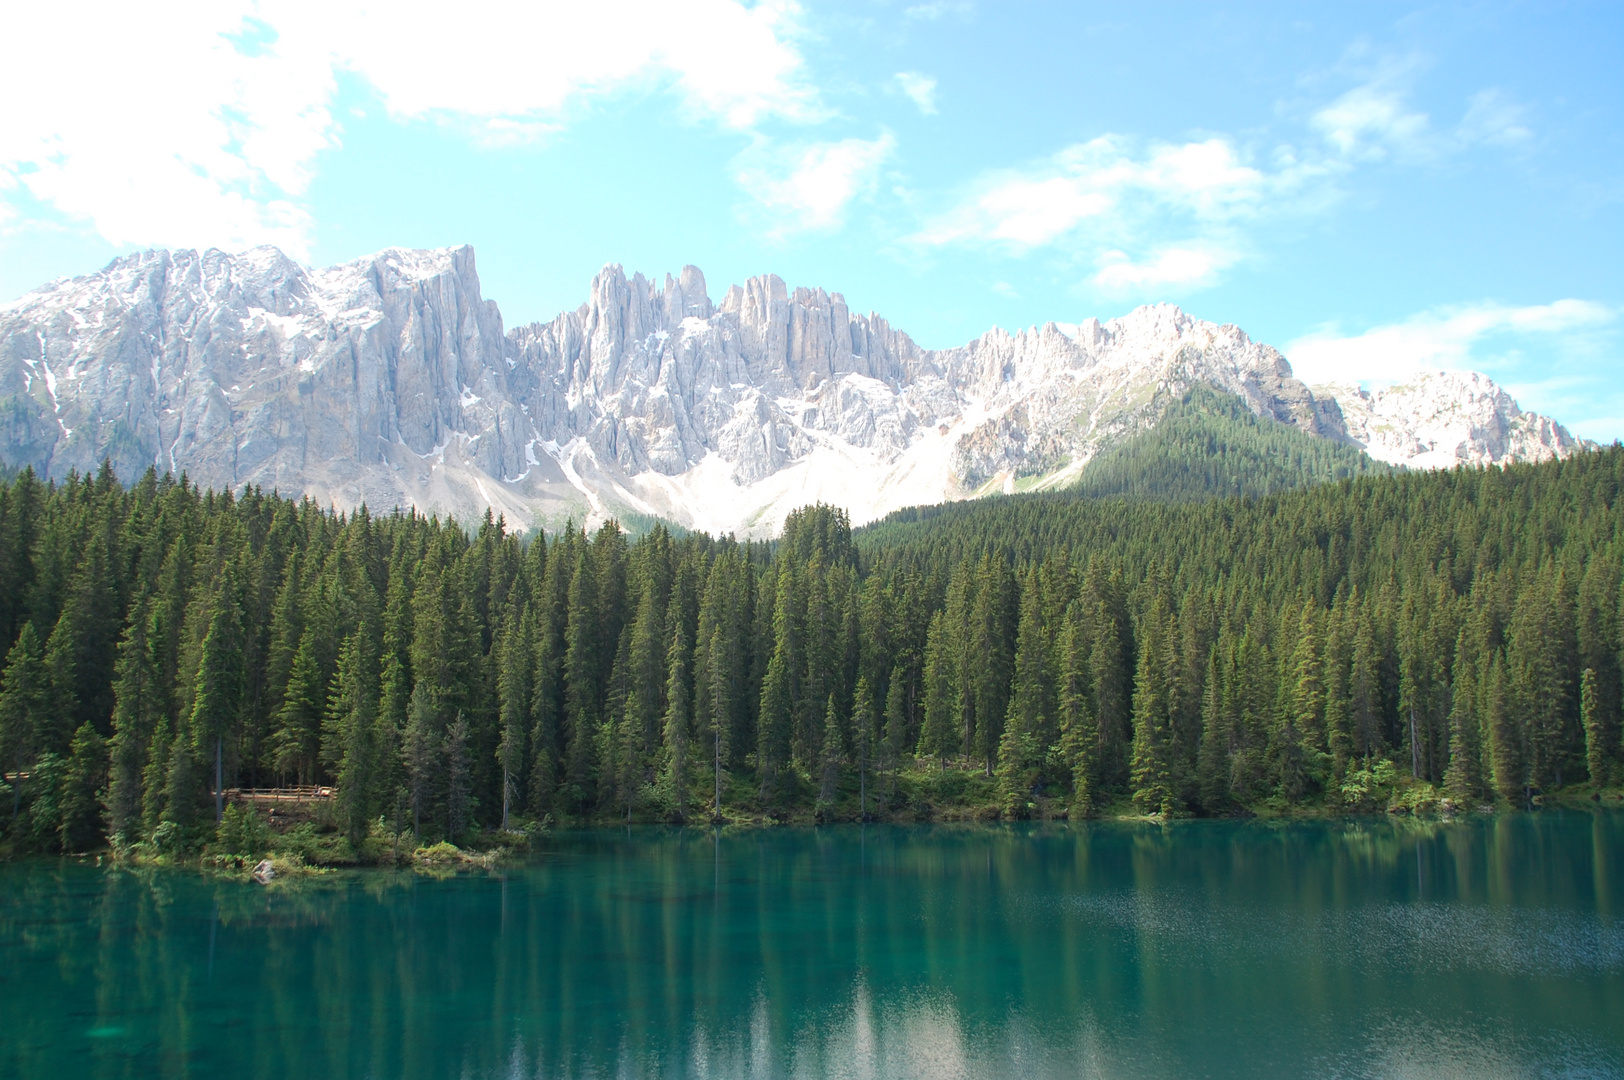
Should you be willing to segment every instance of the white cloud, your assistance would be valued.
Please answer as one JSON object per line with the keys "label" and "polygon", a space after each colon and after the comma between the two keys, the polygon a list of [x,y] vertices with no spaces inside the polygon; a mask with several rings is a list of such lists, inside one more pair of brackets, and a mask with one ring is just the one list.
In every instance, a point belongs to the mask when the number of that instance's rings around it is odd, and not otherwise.
{"label": "white cloud", "polygon": [[833,142],[821,142],[787,149],[765,142],[750,151],[738,174],[738,181],[775,219],[774,234],[834,229],[843,225],[846,208],[854,198],[873,192],[882,166],[895,150],[895,138],[888,130],[872,141],[854,138]]}
{"label": "white cloud", "polygon": [[1447,369],[1460,370],[1491,366],[1482,349],[1492,340],[1503,337],[1560,339],[1565,334],[1594,328],[1612,321],[1616,312],[1602,304],[1574,299],[1562,299],[1546,305],[1515,306],[1487,303],[1422,312],[1402,322],[1376,327],[1356,335],[1343,335],[1333,327],[1291,341],[1285,351],[1297,376],[1309,382],[1390,383],[1400,381],[1419,371]]}
{"label": "white cloud", "polygon": [[1193,142],[1140,144],[1114,135],[1072,146],[1025,170],[1007,170],[985,177],[951,208],[926,224],[911,239],[926,247],[957,245],[1004,247],[1017,255],[1047,247],[1094,266],[1088,282],[1107,293],[1126,294],[1206,286],[1243,257],[1247,246],[1239,226],[1267,212],[1277,212],[1303,197],[1304,191],[1326,175],[1328,169],[1282,154],[1266,169],[1247,162],[1233,142],[1220,136]]}
{"label": "white cloud", "polygon": [[1310,123],[1342,157],[1357,160],[1378,160],[1393,152],[1409,157],[1424,156],[1429,150],[1430,124],[1426,114],[1409,110],[1403,90],[1386,77],[1353,88],[1313,114]]}
{"label": "white cloud", "polygon": [[935,100],[937,82],[936,78],[916,72],[898,72],[894,78],[901,92],[913,101],[923,114],[934,115],[938,112]]}
{"label": "white cloud", "polygon": [[680,7],[654,0],[601,4],[501,2],[448,18],[446,7],[423,0],[294,0],[274,5],[247,0],[182,0],[147,6],[111,3],[11,5],[4,19],[10,49],[0,79],[0,207],[0,221],[24,211],[6,193],[20,190],[118,244],[208,244],[234,248],[269,242],[305,255],[311,222],[301,203],[321,152],[336,145],[340,129],[330,110],[340,71],[373,84],[394,117],[441,118],[464,124],[482,142],[530,140],[559,122],[571,100],[629,88],[670,87],[692,115],[744,131],[769,117],[812,121],[822,113],[797,47],[799,8],[789,0],[694,0]]}
{"label": "white cloud", "polygon": [[1193,247],[1170,247],[1161,250],[1147,261],[1134,261],[1123,251],[1109,251],[1100,258],[1101,268],[1093,279],[1095,284],[1108,291],[1129,292],[1159,287],[1204,285],[1212,282],[1219,271],[1232,264],[1236,258],[1234,252]]}
{"label": "white cloud", "polygon": [[[919,247],[994,246],[1019,256],[1044,247],[1096,268],[1089,282],[1098,289],[1126,292],[1210,285],[1253,250],[1258,222],[1322,213],[1340,200],[1342,179],[1364,163],[1388,160],[1425,164],[1475,144],[1511,144],[1529,137],[1524,109],[1495,89],[1474,95],[1461,123],[1452,131],[1435,132],[1428,115],[1409,104],[1409,88],[1422,62],[1417,58],[1387,57],[1352,73],[1360,82],[1305,117],[1311,137],[1301,147],[1279,142],[1271,150],[1245,147],[1224,134],[1178,143],[1141,141],[1114,134],[1073,145],[1028,166],[985,173],[908,239]],[[1369,51],[1361,47],[1350,51],[1357,60]]]}
{"label": "white cloud", "polygon": [[1217,225],[1252,214],[1271,193],[1283,193],[1302,173],[1296,165],[1269,174],[1243,163],[1235,147],[1223,138],[1180,144],[1155,144],[1136,154],[1127,140],[1106,136],[1068,148],[1031,169],[996,173],[982,180],[959,204],[926,225],[913,239],[930,246],[960,243],[998,243],[1021,249],[1058,243],[1086,224],[1100,222],[1103,232],[1134,231],[1149,218],[1171,216]]}
{"label": "white cloud", "polygon": [[1527,124],[1528,110],[1497,87],[1481,90],[1470,98],[1462,121],[1451,131],[1435,131],[1428,114],[1414,108],[1409,101],[1411,86],[1422,63],[1418,58],[1387,58],[1365,74],[1366,80],[1313,113],[1308,124],[1323,138],[1335,155],[1348,161],[1377,161],[1392,157],[1402,161],[1423,162],[1436,160],[1474,145],[1514,146],[1533,135]]}

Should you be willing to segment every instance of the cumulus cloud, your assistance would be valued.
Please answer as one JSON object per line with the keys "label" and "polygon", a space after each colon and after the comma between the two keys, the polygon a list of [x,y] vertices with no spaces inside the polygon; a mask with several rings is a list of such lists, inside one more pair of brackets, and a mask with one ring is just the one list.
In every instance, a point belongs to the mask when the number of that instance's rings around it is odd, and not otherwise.
{"label": "cumulus cloud", "polygon": [[640,87],[670,89],[694,117],[744,131],[770,117],[812,121],[822,113],[795,42],[800,9],[789,0],[696,0],[678,7],[652,0],[631,0],[615,5],[502,2],[456,13],[424,0],[292,0],[274,5],[247,0],[180,0],[166,4],[14,5],[5,18],[8,40],[17,43],[0,72],[0,198],[0,221],[19,214],[19,192],[89,226],[113,244],[278,245],[300,257],[307,251],[311,221],[301,202],[322,152],[337,145],[340,131],[331,109],[340,72],[373,85],[393,117],[436,118],[463,124],[481,142],[530,140],[557,123],[572,99]]}
{"label": "cumulus cloud", "polygon": [[1401,322],[1375,327],[1358,334],[1343,334],[1333,326],[1290,342],[1284,351],[1298,377],[1310,382],[1394,383],[1423,370],[1463,370],[1490,366],[1483,351],[1495,340],[1560,339],[1565,335],[1598,327],[1613,321],[1616,313],[1604,305],[1577,299],[1564,299],[1543,305],[1515,306],[1487,303],[1425,311]]}
{"label": "cumulus cloud", "polygon": [[935,102],[937,83],[935,78],[916,72],[901,72],[896,74],[895,80],[902,93],[913,101],[923,114],[934,115],[938,111]]}
{"label": "cumulus cloud", "polygon": [[874,191],[881,169],[895,150],[895,138],[888,130],[872,141],[855,138],[784,148],[765,141],[747,154],[738,174],[738,181],[772,218],[774,235],[839,228],[844,222],[847,206],[856,198]]}

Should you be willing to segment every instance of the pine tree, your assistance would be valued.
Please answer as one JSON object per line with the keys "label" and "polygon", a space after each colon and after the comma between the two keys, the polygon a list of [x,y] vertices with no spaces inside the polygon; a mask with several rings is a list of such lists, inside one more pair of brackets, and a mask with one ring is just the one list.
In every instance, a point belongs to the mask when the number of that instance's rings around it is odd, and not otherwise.
{"label": "pine tree", "polygon": [[498,681],[499,715],[502,733],[497,755],[502,768],[502,814],[501,827],[504,832],[510,829],[512,803],[516,795],[522,795],[527,729],[530,725],[534,677],[531,667],[533,652],[531,622],[526,613],[509,615],[498,645]]}
{"label": "pine tree", "polygon": [[762,688],[757,743],[757,767],[763,803],[770,803],[776,798],[780,783],[780,772],[789,766],[795,717],[799,702],[800,681],[796,672],[803,667],[800,630],[794,608],[796,592],[793,569],[787,566],[777,581],[773,618],[774,642]]}
{"label": "pine tree", "polygon": [[414,688],[408,707],[408,719],[403,741],[403,763],[412,813],[414,835],[421,836],[422,817],[430,808],[434,793],[434,781],[441,742],[440,723],[426,683],[420,683]]}
{"label": "pine tree", "polygon": [[1088,697],[1087,643],[1080,604],[1074,602],[1069,609],[1059,645],[1058,707],[1060,718],[1060,753],[1062,765],[1071,783],[1069,816],[1081,819],[1093,813],[1098,746],[1097,723],[1090,707]]}
{"label": "pine tree", "polygon": [[1482,727],[1477,711],[1479,693],[1477,666],[1469,631],[1463,628],[1458,635],[1449,720],[1449,761],[1444,778],[1444,789],[1450,796],[1463,802],[1475,800],[1482,795],[1483,783],[1480,769],[1482,758],[1479,737]]}
{"label": "pine tree", "polygon": [[1324,657],[1325,683],[1324,723],[1326,748],[1331,757],[1331,777],[1333,784],[1339,784],[1345,775],[1354,751],[1351,708],[1348,683],[1351,646],[1346,633],[1347,603],[1329,613],[1329,629]]}
{"label": "pine tree", "polygon": [[1004,560],[986,557],[976,572],[979,580],[971,617],[970,647],[974,662],[968,666],[965,678],[966,692],[973,697],[976,728],[974,751],[981,756],[984,774],[991,776],[994,770],[1010,693],[1017,617],[1016,590],[1012,571]]}
{"label": "pine tree", "polygon": [[1517,804],[1525,791],[1527,776],[1522,759],[1519,735],[1510,709],[1505,665],[1498,655],[1491,661],[1485,698],[1485,726],[1490,738],[1490,757],[1496,791],[1508,801]]}
{"label": "pine tree", "polygon": [[1030,573],[1022,593],[1010,698],[999,746],[997,772],[1005,814],[1025,817],[1028,801],[1035,794],[1052,716],[1048,695],[1051,684],[1046,667],[1048,647],[1044,634],[1036,573]]}
{"label": "pine tree", "polygon": [[1134,659],[1126,627],[1113,599],[1104,594],[1114,592],[1101,578],[1096,568],[1091,567],[1084,584],[1084,595],[1092,599],[1087,614],[1091,628],[1090,672],[1098,734],[1095,773],[1099,792],[1120,791],[1129,778],[1127,750],[1131,737],[1131,704]]}
{"label": "pine tree", "polygon": [[908,748],[908,720],[906,674],[900,665],[891,669],[886,698],[884,721],[884,733],[881,741],[880,766],[889,776],[889,794],[894,797],[897,789],[897,776]]}
{"label": "pine tree", "polygon": [[383,797],[378,788],[380,753],[377,736],[378,678],[381,644],[375,615],[362,621],[340,650],[329,715],[343,751],[337,771],[337,799],[345,830],[352,844],[359,845]]}
{"label": "pine tree", "polygon": [[565,774],[569,801],[574,809],[585,809],[597,800],[599,692],[604,641],[599,622],[596,575],[585,547],[577,551],[577,562],[570,580],[565,631],[565,654],[563,659],[565,736],[567,741]]}
{"label": "pine tree", "polygon": [[60,848],[65,853],[86,852],[99,846],[105,839],[103,804],[108,767],[107,744],[88,721],[76,731],[71,744],[71,751],[61,778],[59,838]]}
{"label": "pine tree", "polygon": [[118,848],[134,844],[141,822],[143,772],[160,717],[159,707],[161,675],[149,641],[153,618],[144,600],[133,614],[120,645],[116,671],[110,777],[107,803],[109,835]]}
{"label": "pine tree", "polygon": [[15,824],[19,814],[21,794],[24,786],[22,777],[44,740],[38,726],[49,717],[51,691],[41,643],[32,623],[25,623],[6,659],[3,682],[0,686],[0,737],[4,743],[4,759],[15,763],[16,777],[12,785],[12,819]]}
{"label": "pine tree", "polygon": [[212,756],[214,767],[215,824],[219,822],[223,809],[223,752],[225,737],[239,718],[244,679],[241,618],[236,575],[229,568],[211,602],[207,631],[202,643],[201,659],[197,670],[189,728],[200,749]]}
{"label": "pine tree", "polygon": [[1279,783],[1282,796],[1293,802],[1300,798],[1309,780],[1306,758],[1316,734],[1323,732],[1325,699],[1321,656],[1319,650],[1315,607],[1311,599],[1301,614],[1292,662],[1290,702],[1278,733],[1278,744],[1275,751],[1279,765]]}
{"label": "pine tree", "polygon": [[1198,791],[1202,810],[1208,814],[1217,814],[1226,809],[1230,802],[1230,783],[1232,723],[1224,707],[1218,651],[1214,649],[1210,656],[1202,696],[1202,737],[1198,762]]}
{"label": "pine tree", "polygon": [[661,781],[665,791],[667,804],[677,821],[686,821],[690,800],[689,773],[689,749],[690,745],[688,667],[689,648],[686,626],[673,603],[667,661],[666,710],[664,720],[664,748],[665,758]]}
{"label": "pine tree", "polygon": [[1596,670],[1587,667],[1582,674],[1580,688],[1580,708],[1582,724],[1585,734],[1588,775],[1592,784],[1599,786],[1605,783],[1608,777],[1609,753],[1610,748],[1600,706]]}
{"label": "pine tree", "polygon": [[835,699],[832,693],[826,702],[818,808],[820,812],[833,805],[838,795],[843,754],[841,723]]}
{"label": "pine tree", "polygon": [[852,717],[860,785],[860,819],[866,821],[869,815],[867,796],[869,771],[877,734],[877,721],[871,688],[866,678],[860,678],[855,691]]}
{"label": "pine tree", "polygon": [[469,725],[460,710],[444,735],[445,759],[445,780],[447,823],[447,839],[454,843],[463,838],[472,820],[474,808],[472,795],[469,747]]}
{"label": "pine tree", "polygon": [[1165,643],[1166,604],[1159,597],[1142,622],[1146,629],[1141,635],[1139,657],[1134,684],[1132,766],[1133,801],[1141,813],[1169,816],[1177,811],[1170,770],[1170,725]]}
{"label": "pine tree", "polygon": [[1350,719],[1354,756],[1367,760],[1385,753],[1385,744],[1381,732],[1381,700],[1380,675],[1374,624],[1367,610],[1359,619],[1355,637],[1350,681]]}
{"label": "pine tree", "polygon": [[936,757],[940,768],[945,768],[945,759],[957,750],[961,740],[956,725],[958,710],[951,678],[951,650],[945,613],[937,612],[931,620],[927,636],[924,675],[924,718],[921,727],[917,753],[922,757]]}

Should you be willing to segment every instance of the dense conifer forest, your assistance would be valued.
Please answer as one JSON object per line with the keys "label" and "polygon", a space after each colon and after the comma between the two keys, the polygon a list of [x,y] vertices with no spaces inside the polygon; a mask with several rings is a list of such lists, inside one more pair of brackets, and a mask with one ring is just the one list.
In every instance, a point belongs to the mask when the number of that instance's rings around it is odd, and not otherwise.
{"label": "dense conifer forest", "polygon": [[488,519],[472,529],[409,513],[340,515],[261,492],[212,493],[151,472],[127,489],[108,471],[47,486],[26,470],[0,491],[0,759],[5,762],[4,846],[11,851],[192,850],[215,837],[220,788],[323,784],[334,789],[330,825],[355,844],[379,827],[453,841],[541,820],[708,820],[720,801],[729,816],[1192,814],[1385,809],[1400,803],[1527,806],[1562,785],[1616,783],[1620,772],[1620,629],[1624,450],[1614,448],[1536,466],[1360,477],[1266,497],[1184,502],[1022,495],[901,513],[855,534],[841,511],[817,505],[795,513],[771,547],[653,529],[635,539],[613,524],[527,541]]}
{"label": "dense conifer forest", "polygon": [[1262,496],[1319,483],[1369,474],[1388,474],[1394,470],[1350,445],[1307,434],[1290,425],[1254,414],[1242,399],[1198,383],[1168,407],[1159,422],[1094,457],[1068,491],[1075,495],[1175,501],[1199,501],[1221,496]]}

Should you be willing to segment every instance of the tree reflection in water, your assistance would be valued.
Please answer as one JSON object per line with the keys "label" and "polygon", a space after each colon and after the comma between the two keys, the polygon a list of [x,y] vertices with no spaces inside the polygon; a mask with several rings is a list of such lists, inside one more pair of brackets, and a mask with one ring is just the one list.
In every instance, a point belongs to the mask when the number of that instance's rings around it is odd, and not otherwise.
{"label": "tree reflection in water", "polygon": [[369,870],[259,887],[183,871],[110,869],[53,860],[0,867],[0,1072],[12,1077],[233,1075],[247,1077],[883,1076],[887,1077],[1619,1074],[1624,1063],[1624,930],[1618,921],[1624,819],[1615,814],[1539,813],[1453,822],[1212,823],[745,830],[645,829],[561,833],[534,859],[496,871],[441,879]]}

